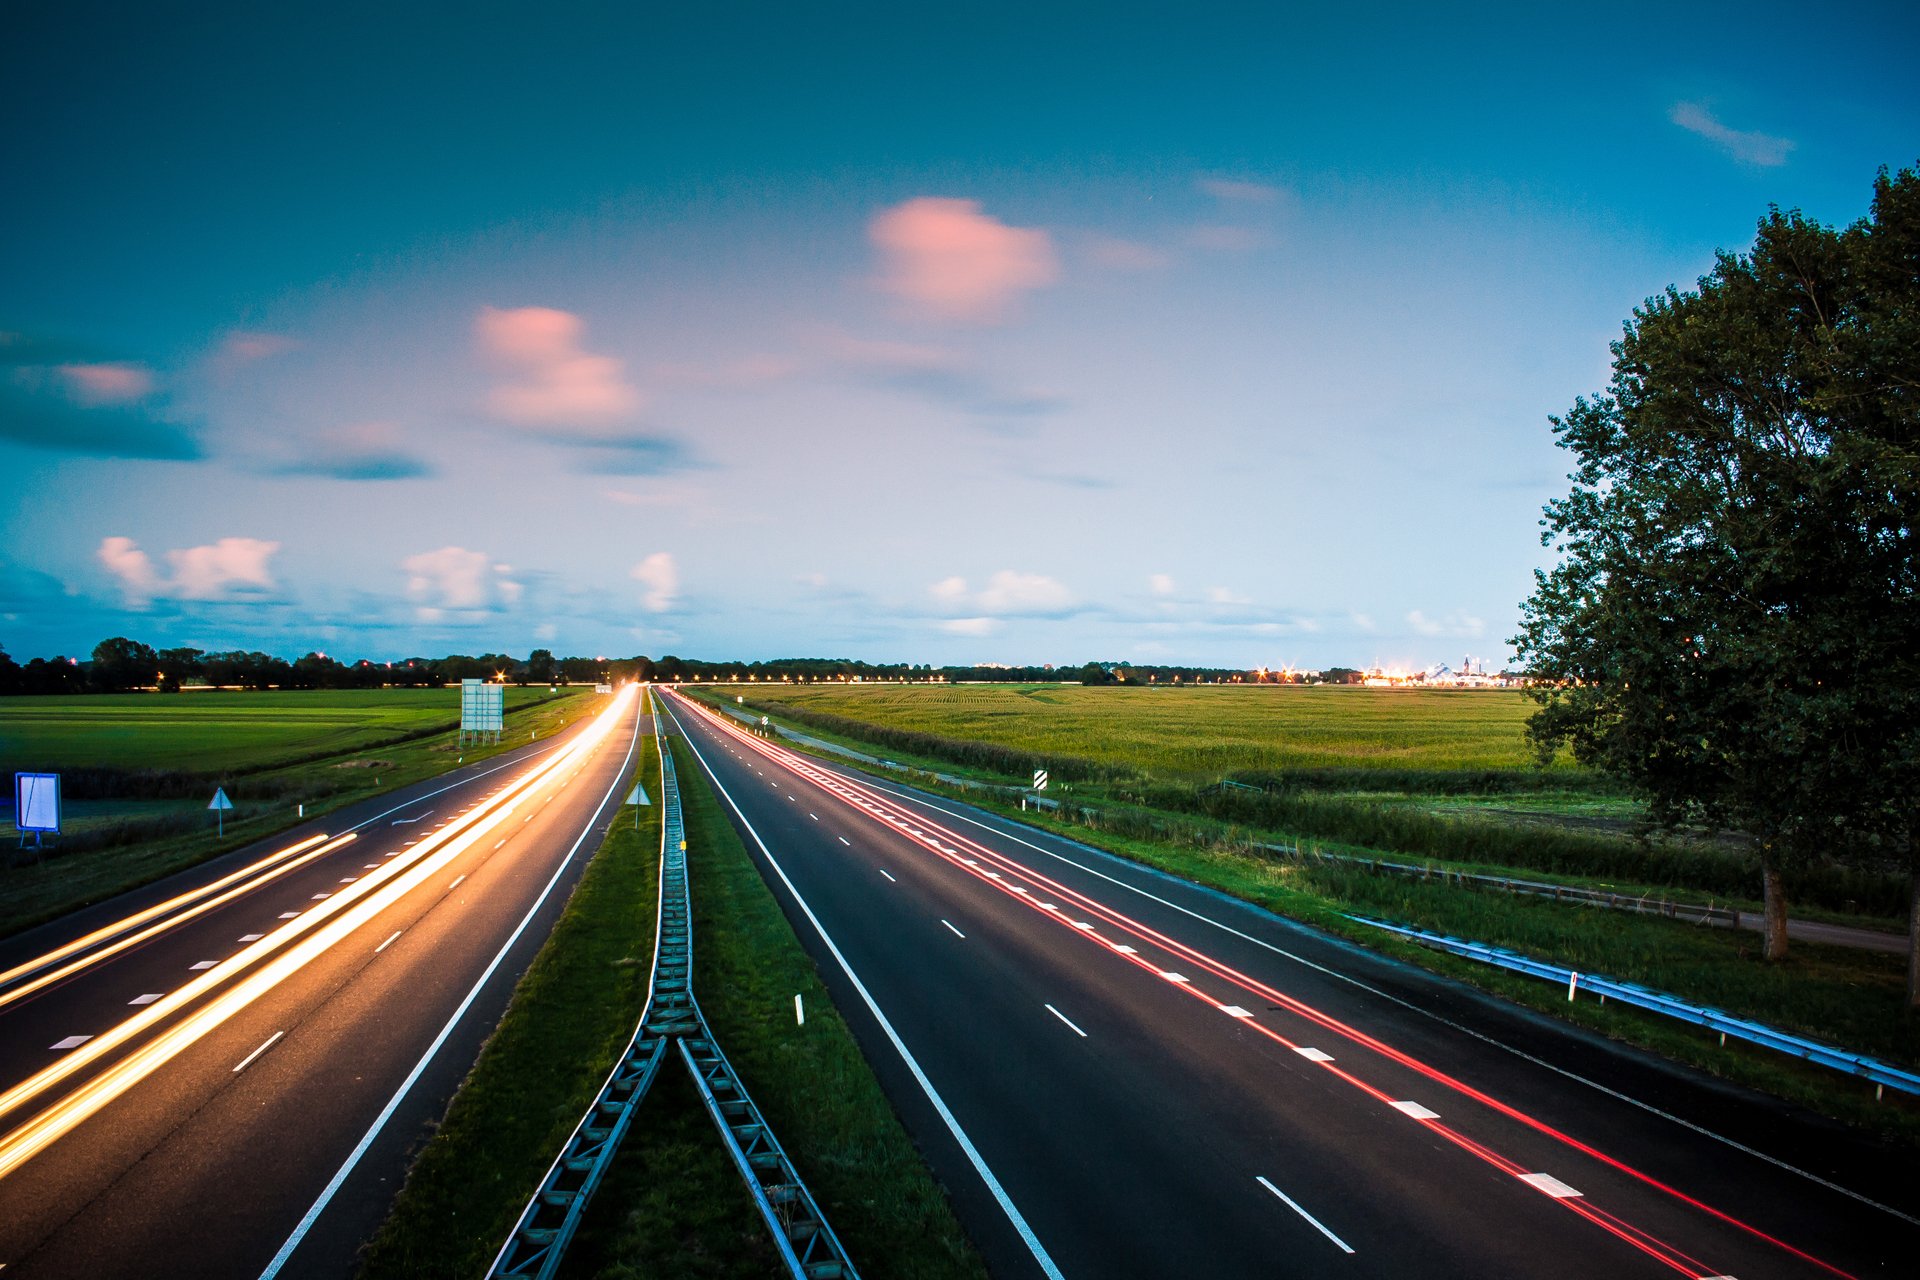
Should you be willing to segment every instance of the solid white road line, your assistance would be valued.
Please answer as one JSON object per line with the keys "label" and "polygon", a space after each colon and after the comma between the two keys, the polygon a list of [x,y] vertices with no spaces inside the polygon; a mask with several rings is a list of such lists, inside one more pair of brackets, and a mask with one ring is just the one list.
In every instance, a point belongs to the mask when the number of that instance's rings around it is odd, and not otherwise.
{"label": "solid white road line", "polygon": [[941,923],[952,932],[956,936],[963,939],[967,936],[950,922],[941,918]]}
{"label": "solid white road line", "polygon": [[960,1147],[1027,1247],[1048,1280],[1065,1280],[1060,1271],[911,1052],[810,907],[699,750],[688,735],[687,740],[711,781],[728,803],[823,942]]}
{"label": "solid white road line", "polygon": [[1062,1014],[1059,1010],[1049,1003],[1043,1006],[1064,1024],[1082,1038],[1087,1038],[1087,1033]]}
{"label": "solid white road line", "polygon": [[375,949],[377,954],[383,951],[401,936],[402,931],[397,930]]}
{"label": "solid white road line", "polygon": [[1354,1254],[1355,1250],[1291,1198],[1281,1191],[1264,1176],[1258,1176],[1256,1180],[1345,1253]]}
{"label": "solid white road line", "polygon": [[233,1073],[237,1074],[241,1072],[256,1059],[270,1048],[285,1035],[284,1029],[275,1033],[233,1068]]}
{"label": "solid white road line", "polygon": [[262,1272],[259,1280],[271,1280],[279,1274],[452,1033],[549,896],[625,778],[638,743],[640,719],[636,716],[633,736],[625,759],[614,775],[614,780],[566,856],[562,859],[531,906],[357,1144]]}

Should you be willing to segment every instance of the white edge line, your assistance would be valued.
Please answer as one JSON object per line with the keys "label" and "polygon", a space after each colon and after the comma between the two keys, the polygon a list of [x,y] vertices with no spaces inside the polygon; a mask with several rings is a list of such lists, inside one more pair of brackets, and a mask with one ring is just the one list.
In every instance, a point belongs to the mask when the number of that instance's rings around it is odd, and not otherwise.
{"label": "white edge line", "polygon": [[[1295,962],[1328,977],[1347,984],[1604,1095],[1914,1226],[1920,1226],[1920,1216],[1902,1211],[1834,1181],[1544,1059],[1382,989],[1362,979],[1320,963],[1066,855],[1035,843],[1006,828],[1016,824],[1010,819],[999,819],[1007,825],[994,825],[935,802],[932,798],[878,778],[870,778],[837,762],[812,757],[819,768],[845,776],[842,770],[857,774],[859,783],[1005,838]],[[1178,880],[1172,874],[1060,836],[1037,832],[1149,876]],[[1203,893],[1217,896],[1238,907],[1268,914],[1287,928],[1312,929],[1209,886],[1195,885]],[[1368,952],[1375,960],[1387,960],[1378,952]],[[1366,949],[1333,937],[1334,942]]]}
{"label": "white edge line", "polygon": [[382,952],[396,940],[401,936],[402,930],[397,930],[376,948],[376,954]]}
{"label": "white edge line", "polygon": [[1082,1038],[1087,1038],[1087,1033],[1079,1027],[1052,1005],[1048,1003],[1043,1006],[1058,1019]]}
{"label": "white edge line", "polygon": [[238,1074],[274,1045],[280,1039],[286,1034],[284,1030],[276,1032],[232,1069],[234,1074]]}
{"label": "white edge line", "polygon": [[1345,1253],[1352,1255],[1355,1250],[1291,1198],[1279,1189],[1264,1176],[1257,1176],[1256,1180]]}
{"label": "white edge line", "polygon": [[623,781],[640,739],[638,715],[627,755],[609,789],[569,851],[529,909],[338,1170],[261,1273],[260,1280],[270,1280],[277,1276],[411,1090],[547,899]]}
{"label": "white edge line", "polygon": [[726,789],[684,728],[683,734],[709,778],[724,797],[828,949],[953,1136],[1049,1280],[1065,1280],[1060,1271],[910,1051],[802,895]]}
{"label": "white edge line", "polygon": [[958,937],[963,939],[967,936],[950,922],[943,918],[940,922]]}

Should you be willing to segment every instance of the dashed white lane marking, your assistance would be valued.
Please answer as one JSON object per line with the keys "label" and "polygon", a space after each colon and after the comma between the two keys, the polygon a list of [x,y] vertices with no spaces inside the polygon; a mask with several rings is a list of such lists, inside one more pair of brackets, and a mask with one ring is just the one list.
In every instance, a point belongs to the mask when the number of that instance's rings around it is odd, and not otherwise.
{"label": "dashed white lane marking", "polygon": [[312,900],[316,901],[325,899],[330,897],[332,894],[325,892],[314,894]]}
{"label": "dashed white lane marking", "polygon": [[844,845],[850,846],[850,842],[844,837],[838,837],[839,841]]}
{"label": "dashed white lane marking", "polygon": [[1438,1113],[1414,1101],[1396,1101],[1391,1104],[1393,1108],[1417,1120],[1438,1119]]}
{"label": "dashed white lane marking", "polygon": [[140,1006],[150,1004],[162,998],[164,993],[149,993],[140,995],[129,1001],[129,1005]]}
{"label": "dashed white lane marking", "polygon": [[1126,945],[1117,945],[1113,948],[1117,953],[1130,955],[1138,954],[1137,949]]}
{"label": "dashed white lane marking", "polygon": [[884,869],[879,869],[879,873],[889,880],[891,882],[897,883],[896,878]]}
{"label": "dashed white lane marking", "polygon": [[1012,887],[1012,892],[1025,896],[1031,896],[1029,890],[1023,887],[1017,885]]}
{"label": "dashed white lane marking", "polygon": [[1041,909],[1058,913],[1059,908],[1056,904],[1050,903],[1036,903]]}
{"label": "dashed white lane marking", "polygon": [[278,918],[283,920],[295,918],[301,913],[290,911],[281,913]]}
{"label": "dashed white lane marking", "polygon": [[363,869],[371,870],[376,869],[380,865],[377,863],[363,864]]}
{"label": "dashed white lane marking", "polygon": [[504,838],[493,847],[497,850],[502,847],[503,847],[506,842]]}
{"label": "dashed white lane marking", "polygon": [[1580,1198],[1582,1193],[1548,1174],[1539,1172],[1519,1175],[1521,1181],[1525,1182],[1551,1197],[1558,1199]]}
{"label": "dashed white lane marking", "polygon": [[196,963],[189,966],[190,970],[206,970],[215,967],[218,962],[210,960],[204,960]]}
{"label": "dashed white lane marking", "polygon": [[258,940],[265,935],[258,933],[251,933],[246,935],[243,935],[237,940],[243,943],[250,943]]}
{"label": "dashed white lane marking", "polygon": [[457,888],[468,876],[464,873],[458,877],[450,884],[449,889]]}
{"label": "dashed white lane marking", "polygon": [[1279,1189],[1264,1176],[1258,1176],[1256,1180],[1345,1253],[1352,1255],[1355,1250],[1315,1218],[1296,1202]]}
{"label": "dashed white lane marking", "polygon": [[940,922],[953,933],[957,936],[964,939],[966,935],[951,923],[943,918]]}
{"label": "dashed white lane marking", "polygon": [[809,812],[808,816],[813,820],[818,821],[817,814]]}
{"label": "dashed white lane marking", "polygon": [[1254,1016],[1251,1012],[1242,1007],[1235,1005],[1220,1005],[1221,1011],[1235,1018],[1248,1019]]}
{"label": "dashed white lane marking", "polygon": [[1087,1033],[1077,1026],[1057,1009],[1049,1003],[1044,1005],[1045,1008],[1080,1037],[1087,1038]]}
{"label": "dashed white lane marking", "polygon": [[1311,1061],[1318,1062],[1326,1062],[1334,1060],[1332,1056],[1316,1048],[1301,1046],[1295,1046],[1295,1052]]}
{"label": "dashed white lane marking", "polygon": [[797,798],[793,794],[788,794],[786,798],[788,798],[790,802],[797,802]]}
{"label": "dashed white lane marking", "polygon": [[1091,922],[1081,921],[1074,921],[1072,927],[1085,931],[1092,931],[1095,927]]}
{"label": "dashed white lane marking", "polygon": [[343,877],[338,883],[347,884],[354,883],[357,879],[357,877]]}
{"label": "dashed white lane marking", "polygon": [[396,930],[395,932],[379,945],[376,949],[376,954],[382,952],[396,940],[401,936],[401,931]]}
{"label": "dashed white lane marking", "polygon": [[285,1031],[278,1031],[233,1068],[233,1073],[237,1074],[242,1071],[256,1059],[270,1048],[285,1035]]}
{"label": "dashed white lane marking", "polygon": [[1185,975],[1172,971],[1163,971],[1158,975],[1168,981],[1177,984],[1187,984],[1191,981]]}
{"label": "dashed white lane marking", "polygon": [[65,1050],[77,1047],[92,1039],[92,1035],[71,1035],[60,1040],[50,1046],[50,1050]]}
{"label": "dashed white lane marking", "polygon": [[993,871],[988,871],[985,873],[988,878],[998,880],[1004,879],[1000,873]]}

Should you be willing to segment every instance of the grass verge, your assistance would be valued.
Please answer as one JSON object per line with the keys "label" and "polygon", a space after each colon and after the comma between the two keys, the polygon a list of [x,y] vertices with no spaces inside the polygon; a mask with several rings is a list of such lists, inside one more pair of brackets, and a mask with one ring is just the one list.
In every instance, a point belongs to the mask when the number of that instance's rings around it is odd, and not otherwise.
{"label": "grass verge", "polygon": [[[936,1183],[890,1106],[771,892],[727,820],[697,761],[677,736],[673,743],[688,836],[695,966],[694,988],[713,1033],[856,1263],[868,1273],[917,1280],[982,1280],[985,1272]],[[663,1112],[664,1144],[636,1128],[589,1215],[568,1274],[618,1280],[639,1275],[766,1276],[776,1273],[770,1248],[761,1261],[742,1248],[728,1229],[744,1221],[764,1240],[738,1179],[729,1174],[741,1217],[713,1213],[705,1182],[691,1188],[678,1178],[673,1152],[683,1139]],[[689,1086],[684,1093],[708,1148],[718,1154],[719,1142]],[[795,1026],[793,998],[798,993],[806,1003],[806,1024]]]}
{"label": "grass verge", "polygon": [[188,813],[172,815],[169,821],[190,828],[175,834],[158,834],[103,848],[76,850],[49,849],[43,861],[27,861],[23,851],[0,876],[0,937],[7,936],[94,902],[140,886],[301,823],[299,805],[304,804],[306,821],[352,804],[528,744],[528,734],[545,741],[599,708],[601,699],[575,693],[542,700],[511,712],[501,744],[457,747],[453,732],[307,761],[246,779],[244,783],[274,790],[274,802],[252,802],[242,784],[231,788],[238,809],[226,817],[224,837],[216,835],[202,798]]}

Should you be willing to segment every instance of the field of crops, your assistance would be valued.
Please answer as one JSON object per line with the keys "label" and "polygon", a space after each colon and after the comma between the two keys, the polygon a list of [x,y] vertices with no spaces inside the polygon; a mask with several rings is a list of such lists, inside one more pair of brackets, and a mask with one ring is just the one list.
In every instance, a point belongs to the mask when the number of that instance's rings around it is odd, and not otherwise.
{"label": "field of crops", "polygon": [[1074,686],[1016,686],[760,685],[750,691],[754,702],[792,705],[881,725],[1082,758],[1170,777],[1213,779],[1238,772],[1339,769],[1456,771],[1531,767],[1534,758],[1522,735],[1531,706],[1518,692],[1375,689],[1332,686],[1215,686],[1180,688],[1093,688]]}
{"label": "field of crops", "polygon": [[[427,729],[458,727],[458,689],[431,690],[288,691],[16,697],[0,699],[0,770],[91,767],[131,770],[248,771],[296,759],[347,752]],[[551,695],[546,686],[506,689],[507,711]]]}

